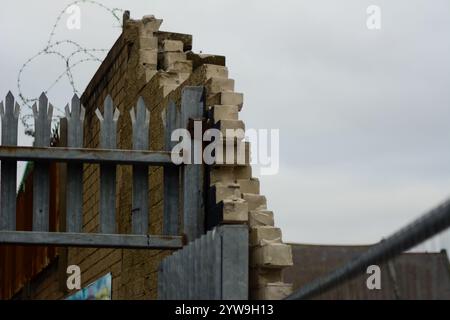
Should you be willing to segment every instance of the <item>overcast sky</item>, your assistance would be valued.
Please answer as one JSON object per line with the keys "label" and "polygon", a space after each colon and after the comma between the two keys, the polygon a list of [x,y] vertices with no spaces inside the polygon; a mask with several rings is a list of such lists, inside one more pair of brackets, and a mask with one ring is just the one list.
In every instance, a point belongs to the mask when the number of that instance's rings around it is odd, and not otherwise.
{"label": "overcast sky", "polygon": [[[277,225],[282,228],[285,241],[313,243],[371,243],[379,240],[447,198],[450,193],[450,2],[446,0],[391,0],[387,1],[343,0],[311,0],[293,1],[243,0],[147,1],[102,1],[107,6],[130,10],[134,19],[150,13],[164,20],[161,30],[194,34],[194,52],[225,54],[231,78],[236,80],[236,91],[244,92],[245,102],[241,117],[249,128],[280,129],[280,170],[277,175],[260,177],[263,194],[267,196],[269,208],[274,211]],[[9,89],[17,96],[16,80],[21,64],[44,47],[56,18],[70,1],[17,1],[3,3],[0,13],[1,44],[0,69],[0,94],[3,98]],[[63,15],[54,39],[73,39],[88,48],[110,48],[121,31],[111,14],[97,6],[82,4],[81,30],[68,30],[65,25],[68,15]],[[24,95],[36,96],[64,70],[64,65],[55,56],[45,56],[34,61],[23,75]],[[73,93],[65,77],[49,93],[50,100],[61,110]],[[74,69],[75,83],[81,92],[98,67],[99,63],[89,62]],[[381,9],[381,30],[369,30],[366,26],[367,15],[366,10],[369,5],[378,5]],[[21,143],[30,143],[29,139],[21,137]]]}

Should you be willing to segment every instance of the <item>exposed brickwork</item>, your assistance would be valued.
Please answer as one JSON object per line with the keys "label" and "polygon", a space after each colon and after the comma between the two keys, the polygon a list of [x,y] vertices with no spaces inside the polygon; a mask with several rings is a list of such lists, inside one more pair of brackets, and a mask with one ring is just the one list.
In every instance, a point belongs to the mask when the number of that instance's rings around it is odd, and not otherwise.
{"label": "exposed brickwork", "polygon": [[[131,123],[128,112],[135,104],[139,95],[143,97],[150,112],[150,150],[160,150],[164,148],[164,129],[161,116],[170,99],[180,106],[182,87],[189,85],[205,85],[207,107],[211,114],[210,125],[223,131],[228,128],[244,128],[244,123],[239,120],[238,113],[243,105],[243,94],[234,92],[234,80],[229,78],[224,56],[197,54],[192,52],[192,37],[188,35],[158,31],[162,21],[146,15],[142,20],[126,19],[122,33],[88,86],[82,98],[86,113],[84,147],[96,148],[99,144],[99,123],[94,113],[95,109],[101,107],[107,94],[111,94],[115,105],[121,112],[118,125],[118,149],[132,149]],[[291,286],[281,283],[281,268],[293,264],[289,246],[282,244],[280,230],[273,227],[273,213],[267,210],[266,198],[259,194],[259,181],[252,177],[248,155],[244,166],[211,166],[207,171],[210,188],[206,193],[214,193],[216,202],[224,212],[224,223],[248,223],[251,233],[250,261],[251,298],[280,298],[288,293]],[[170,252],[141,250],[89,249],[69,248],[66,263],[80,265],[82,272],[82,287],[108,272],[113,272],[113,299],[157,299],[157,270],[160,260]],[[83,189],[83,232],[98,232],[99,220],[99,166],[87,164],[84,168]],[[131,182],[132,172],[130,166],[119,166],[117,170],[117,190],[116,207],[119,233],[131,233]],[[149,206],[150,210],[149,233],[162,234],[163,194],[163,171],[161,167],[154,167],[149,170]],[[61,280],[54,271],[39,279],[41,285],[32,298],[61,298],[67,294],[61,287]],[[246,148],[248,154],[250,148],[247,143]]]}

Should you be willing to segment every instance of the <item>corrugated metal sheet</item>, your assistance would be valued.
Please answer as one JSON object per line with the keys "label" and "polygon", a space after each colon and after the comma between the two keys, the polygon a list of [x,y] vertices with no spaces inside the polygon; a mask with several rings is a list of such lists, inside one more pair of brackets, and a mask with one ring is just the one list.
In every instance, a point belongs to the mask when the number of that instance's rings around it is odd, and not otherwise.
{"label": "corrugated metal sheet", "polygon": [[[450,299],[450,266],[446,252],[439,253],[405,253],[387,263],[380,265],[381,271],[381,290],[369,290],[366,285],[366,281],[369,275],[362,275],[335,288],[315,298],[318,299]],[[348,246],[292,244],[293,252],[294,266],[286,269],[283,274],[285,282],[294,283],[294,290],[328,273],[347,262],[353,257],[367,250],[370,246]]]}
{"label": "corrugated metal sheet", "polygon": [[[0,245],[0,299],[9,299],[21,289],[22,289],[26,282],[33,278],[47,266],[56,256],[57,249],[53,247],[31,246],[5,245]],[[33,181],[32,166],[29,162],[17,196],[17,230],[26,231],[30,231],[32,227]],[[59,184],[57,164],[51,164],[50,169],[50,231],[56,231],[58,227],[57,223],[59,214],[58,209],[58,192]]]}

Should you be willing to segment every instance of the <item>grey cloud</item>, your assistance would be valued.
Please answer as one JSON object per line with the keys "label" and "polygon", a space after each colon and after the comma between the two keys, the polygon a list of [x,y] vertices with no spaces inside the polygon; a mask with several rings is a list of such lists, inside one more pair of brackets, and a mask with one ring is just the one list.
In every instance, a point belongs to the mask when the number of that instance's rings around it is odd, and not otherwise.
{"label": "grey cloud", "polygon": [[[444,0],[428,1],[376,1],[382,10],[382,30],[370,31],[365,27],[367,6],[376,3],[361,0],[279,1],[166,1],[108,1],[108,6],[130,9],[133,17],[151,14],[164,18],[162,29],[194,34],[194,50],[226,55],[231,77],[236,79],[236,90],[245,92],[245,104],[241,116],[249,128],[279,128],[281,136],[280,175],[260,177],[264,192],[287,241],[325,243],[364,243],[376,241],[450,195],[450,133],[448,126],[450,115],[450,37],[449,2]],[[53,21],[65,2],[46,1],[32,2],[23,0],[5,4],[1,13],[0,26],[4,31],[14,28],[15,32],[2,33],[2,48],[0,61],[2,94],[14,86],[19,64],[46,42]],[[61,28],[59,36],[76,38],[90,46],[110,47],[120,31],[111,26],[112,20],[98,8],[86,6],[87,10],[83,24],[90,28],[73,34]],[[62,107],[71,96],[70,87],[62,85],[50,93],[50,99]],[[96,68],[96,64],[87,64],[76,71],[80,89],[84,87]],[[41,91],[40,74],[30,74],[28,91]],[[53,66],[45,62],[44,69]]]}

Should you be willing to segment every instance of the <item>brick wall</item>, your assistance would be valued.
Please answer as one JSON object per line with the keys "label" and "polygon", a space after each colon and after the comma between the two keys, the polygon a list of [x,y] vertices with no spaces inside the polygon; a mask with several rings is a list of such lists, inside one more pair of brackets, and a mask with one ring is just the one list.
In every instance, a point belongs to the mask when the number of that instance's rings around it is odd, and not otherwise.
{"label": "brick wall", "polygon": [[[234,80],[229,78],[224,56],[199,54],[192,53],[192,37],[189,35],[159,31],[162,21],[147,15],[140,20],[124,19],[123,32],[94,76],[81,98],[86,111],[84,146],[94,148],[99,146],[99,123],[94,113],[96,108],[101,107],[107,94],[111,94],[115,105],[121,113],[118,125],[118,148],[131,150],[131,122],[128,114],[131,107],[135,105],[139,95],[143,97],[150,112],[150,150],[160,150],[164,148],[164,130],[161,115],[171,98],[179,107],[182,87],[189,85],[205,85],[206,103],[211,115],[209,125],[224,130],[228,128],[244,128],[244,123],[237,118],[243,104],[243,94],[234,92]],[[281,242],[281,230],[274,227],[273,213],[267,209],[266,198],[259,194],[259,181],[252,177],[251,168],[248,163],[243,166],[226,166],[214,165],[207,168],[209,206],[215,210],[222,210],[223,223],[244,223],[250,226],[250,268],[251,288],[250,297],[262,299],[269,298],[280,298],[289,293],[291,286],[281,282],[281,269],[292,264],[291,247]],[[65,280],[56,270],[68,264],[78,264],[82,271],[82,287],[108,272],[112,273],[113,299],[157,299],[157,268],[162,258],[169,253],[156,250],[102,249],[69,248],[42,274],[34,282],[32,299],[63,298],[67,293],[64,289]],[[97,165],[86,164],[84,168],[83,189],[83,232],[99,231],[99,169]],[[131,182],[132,172],[130,166],[118,166],[116,208],[119,233],[131,233]],[[149,206],[150,210],[149,229],[150,234],[162,234],[163,194],[163,172],[161,167],[152,167],[149,171]]]}

